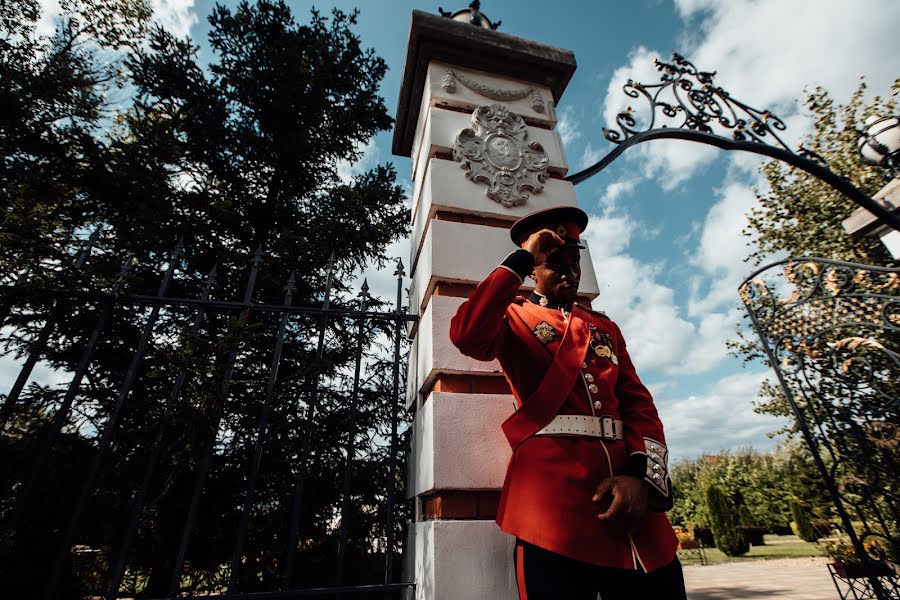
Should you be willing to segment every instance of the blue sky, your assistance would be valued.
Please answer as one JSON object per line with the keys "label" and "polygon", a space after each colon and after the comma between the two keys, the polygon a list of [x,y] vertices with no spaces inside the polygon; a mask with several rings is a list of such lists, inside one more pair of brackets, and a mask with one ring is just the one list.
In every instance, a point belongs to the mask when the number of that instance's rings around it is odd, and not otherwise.
{"label": "blue sky", "polygon": [[[740,235],[747,210],[754,205],[753,187],[761,187],[756,156],[736,155],[683,142],[654,142],[631,149],[610,168],[576,188],[580,205],[592,216],[588,237],[602,295],[593,305],[606,311],[621,326],[641,376],[655,394],[673,458],[751,445],[762,450],[775,444],[765,435],[781,425],[772,417],[754,414],[751,405],[766,371],[762,364],[743,368],[740,359],[728,356],[724,345],[741,316],[736,286],[754,269],[743,261],[750,241]],[[704,70],[717,70],[717,82],[750,105],[771,109],[788,123],[787,139],[797,143],[810,128],[810,120],[798,102],[809,88],[822,84],[840,101],[845,101],[864,75],[873,93],[888,94],[893,80],[900,75],[899,1],[891,0],[659,0],[555,2],[484,0],[482,9],[493,20],[502,20],[502,32],[573,50],[579,66],[558,107],[559,125],[573,173],[611,150],[601,133],[628,100],[619,89],[628,77],[647,83],[659,80],[651,61],[677,50]],[[395,113],[412,10],[460,9],[468,2],[385,0],[315,2],[320,11],[360,9],[358,32],[365,46],[374,48],[390,67],[381,88],[391,115]],[[155,0],[158,19],[177,33],[188,34],[205,49],[206,18],[215,2],[207,0]],[[380,162],[394,162],[404,185],[410,186],[410,160],[390,155],[390,131],[377,136],[358,165],[346,165],[347,173]],[[390,276],[371,273],[374,290],[392,294]],[[307,19],[310,2],[288,1],[299,21]],[[396,243],[392,251],[406,260],[408,241]],[[54,12],[54,1],[46,0],[49,15]]]}

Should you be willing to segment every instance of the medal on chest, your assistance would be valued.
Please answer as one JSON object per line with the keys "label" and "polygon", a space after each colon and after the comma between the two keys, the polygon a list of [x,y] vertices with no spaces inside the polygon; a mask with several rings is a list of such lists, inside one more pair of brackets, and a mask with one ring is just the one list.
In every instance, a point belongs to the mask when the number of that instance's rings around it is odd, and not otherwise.
{"label": "medal on chest", "polygon": [[608,358],[614,365],[618,365],[618,360],[613,350],[612,342],[608,335],[600,330],[594,325],[588,325],[590,336],[590,346],[592,351],[600,358]]}
{"label": "medal on chest", "polygon": [[545,345],[553,341],[556,337],[556,331],[550,324],[543,320],[533,331],[533,333],[540,342]]}

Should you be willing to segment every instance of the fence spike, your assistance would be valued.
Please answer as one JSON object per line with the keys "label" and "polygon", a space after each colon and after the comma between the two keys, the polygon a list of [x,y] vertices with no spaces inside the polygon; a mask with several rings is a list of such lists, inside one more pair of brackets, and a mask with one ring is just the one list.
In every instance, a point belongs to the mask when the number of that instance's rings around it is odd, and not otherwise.
{"label": "fence spike", "polygon": [[292,294],[296,290],[295,279],[295,273],[296,272],[292,271],[289,276],[287,280],[286,284],[282,289],[288,293],[288,295]]}

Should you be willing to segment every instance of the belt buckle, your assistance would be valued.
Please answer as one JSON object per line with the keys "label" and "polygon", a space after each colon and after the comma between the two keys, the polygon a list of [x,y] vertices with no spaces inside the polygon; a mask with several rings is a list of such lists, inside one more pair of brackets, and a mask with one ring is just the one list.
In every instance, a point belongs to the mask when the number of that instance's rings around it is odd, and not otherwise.
{"label": "belt buckle", "polygon": [[603,416],[601,419],[601,434],[603,438],[607,440],[614,439],[615,431],[614,433],[615,426],[611,417],[607,416]]}

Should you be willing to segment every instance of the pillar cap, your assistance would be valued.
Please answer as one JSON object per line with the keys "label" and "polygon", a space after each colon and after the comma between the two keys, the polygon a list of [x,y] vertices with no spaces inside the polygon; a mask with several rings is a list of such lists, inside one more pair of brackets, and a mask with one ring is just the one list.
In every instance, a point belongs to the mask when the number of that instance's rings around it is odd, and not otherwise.
{"label": "pillar cap", "polygon": [[558,102],[576,68],[574,53],[570,51],[431,14],[413,10],[405,66],[398,104],[392,147],[392,152],[397,155],[410,156],[419,115],[428,65],[432,61],[439,61],[462,67],[466,67],[546,86],[551,90],[554,102]]}

